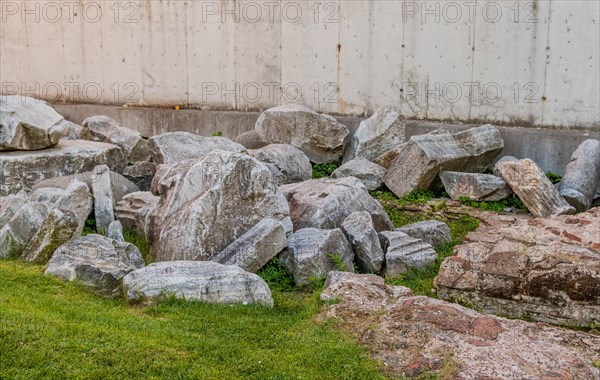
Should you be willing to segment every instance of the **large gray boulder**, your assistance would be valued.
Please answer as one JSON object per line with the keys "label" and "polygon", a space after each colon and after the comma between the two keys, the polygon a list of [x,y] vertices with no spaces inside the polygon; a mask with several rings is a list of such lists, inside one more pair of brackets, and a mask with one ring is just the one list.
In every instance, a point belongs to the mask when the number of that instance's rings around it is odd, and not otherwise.
{"label": "large gray boulder", "polygon": [[123,288],[126,299],[131,303],[153,304],[166,297],[174,297],[184,299],[188,301],[197,301],[222,304],[259,304],[272,307],[273,301],[269,287],[258,275],[247,272],[236,266],[228,266],[213,262],[174,261],[153,263],[146,267],[132,272],[123,278]]}
{"label": "large gray boulder", "polygon": [[[306,228],[297,231],[289,240],[288,247],[280,256],[288,272],[293,275],[296,285],[301,286],[309,284],[312,280],[326,277],[328,272],[338,270],[353,272],[354,268],[353,260],[354,258],[354,253],[350,244],[341,229],[326,230],[313,228]],[[336,263],[337,259],[341,259],[341,263]],[[337,266],[341,264],[343,268]]]}
{"label": "large gray boulder", "polygon": [[248,154],[262,162],[268,167],[272,174],[276,184],[280,185],[304,181],[312,178],[312,167],[309,158],[300,150],[288,144],[271,144],[256,150],[249,150]]}
{"label": "large gray boulder", "polygon": [[21,207],[14,215],[0,230],[0,258],[16,258],[20,256],[25,248],[40,228],[50,212],[50,210],[46,204],[38,202],[29,202]]}
{"label": "large gray boulder", "polygon": [[565,200],[579,212],[585,211],[591,207],[597,189],[600,184],[600,140],[588,139],[581,144],[572,155],[570,163],[566,167],[559,189],[561,194]]}
{"label": "large gray boulder", "polygon": [[462,196],[477,201],[499,201],[507,198],[513,194],[512,190],[502,178],[492,175],[473,173],[465,173],[444,171],[440,174],[440,178],[448,195],[455,200],[459,200]]}
{"label": "large gray boulder", "polygon": [[362,182],[369,191],[375,190],[381,187],[383,179],[386,173],[386,169],[364,158],[358,157],[345,163],[334,171],[331,176],[333,178],[356,177]]}
{"label": "large gray boulder", "polygon": [[8,195],[7,197],[4,197],[0,203],[0,229],[29,201],[29,194],[25,191],[20,191],[19,193],[15,194]]}
{"label": "large gray boulder", "polygon": [[76,238],[57,249],[48,264],[45,274],[57,276],[68,282],[76,280],[100,295],[111,297],[119,295],[121,279],[128,273],[144,266],[144,261],[138,249],[132,244],[117,241],[95,234]]}
{"label": "large gray boulder", "polygon": [[[0,196],[18,193],[21,189],[30,190],[39,182],[47,179],[73,175],[90,171],[96,166],[106,164],[112,171],[121,172],[125,164],[123,154],[119,147],[111,144],[79,140],[61,140],[58,145],[48,149],[33,151],[23,151],[3,152],[0,156]],[[45,185],[40,187],[49,187]]]}
{"label": "large gray boulder", "polygon": [[206,137],[186,132],[173,132],[155,136],[149,138],[149,144],[151,155],[155,164],[175,164],[187,160],[197,160],[202,158],[209,153],[213,151],[218,150],[239,153],[247,151],[245,147],[226,138],[216,136]]}
{"label": "large gray boulder", "polygon": [[378,273],[382,270],[385,258],[383,250],[381,247],[378,234],[373,225],[371,217],[368,212],[354,212],[347,217],[342,223],[341,228],[353,248],[355,255],[355,260],[360,270],[365,273]]}
{"label": "large gray boulder", "polygon": [[[93,183],[96,179],[96,176],[93,170],[67,176],[63,176],[44,180],[37,183],[33,186],[33,190],[50,187],[64,190],[74,182],[76,181],[80,181],[86,184],[91,192]],[[110,173],[110,182],[115,202],[119,201],[126,195],[140,190],[134,183],[122,175],[111,170]]]}
{"label": "large gray boulder", "polygon": [[136,192],[124,196],[122,200],[117,203],[114,210],[116,219],[120,221],[124,229],[140,236],[146,236],[146,218],[149,212],[158,206],[160,198],[149,192]]}
{"label": "large gray boulder", "polygon": [[257,120],[255,127],[260,139],[271,144],[290,144],[301,150],[307,155],[311,162],[318,163],[329,163],[338,160],[343,154],[345,146],[348,140],[349,131],[346,127],[338,122],[334,117],[317,113],[304,106],[296,104],[291,104],[269,109],[263,112]]}
{"label": "large gray boulder", "polygon": [[518,161],[518,159],[512,156],[504,156],[498,160],[494,166],[493,171],[493,175],[501,178],[502,176],[499,168],[498,165],[499,164],[503,162],[513,162]]}
{"label": "large gray boulder", "polygon": [[402,115],[401,109],[397,107],[384,107],[378,109],[371,118],[361,122],[359,126],[347,147],[344,158],[344,163],[356,158],[361,157],[371,161],[398,145],[405,142],[405,119]]}
{"label": "large gray boulder", "polygon": [[115,220],[114,211],[115,199],[114,199],[110,176],[110,170],[106,165],[102,165],[95,168],[94,173],[94,178],[92,181],[92,192],[94,200],[94,211],[97,229],[101,232],[106,233],[110,224]]}
{"label": "large gray boulder", "polygon": [[311,180],[296,184],[281,187],[289,200],[290,214],[295,230],[311,227],[325,229],[331,229],[340,227],[342,223],[352,212],[365,211],[370,214],[377,231],[394,229],[391,220],[380,203],[371,196],[361,181],[353,177],[347,177],[339,179],[325,179]]}
{"label": "large gray boulder", "polygon": [[42,187],[44,188],[39,188],[34,190],[31,194],[29,201],[36,202],[47,203],[45,204],[53,205],[60,198],[63,193],[63,190],[56,188],[46,187]]}
{"label": "large gray boulder", "polygon": [[497,166],[503,178],[535,217],[545,217],[569,214],[575,213],[575,208],[569,205],[560,194],[553,184],[547,178],[544,172],[530,159],[515,161],[506,161],[498,164]]}
{"label": "large gray boulder", "polygon": [[0,101],[0,151],[8,151],[15,150],[28,151],[44,149],[57,145],[60,139],[67,136],[71,133],[72,123],[67,121],[50,106],[47,102],[23,96],[1,96]]}
{"label": "large gray boulder", "polygon": [[123,169],[123,176],[134,184],[142,191],[147,191],[150,189],[152,180],[154,175],[156,171],[156,166],[153,162],[141,161],[128,166]]}
{"label": "large gray boulder", "polygon": [[259,135],[256,130],[252,130],[241,134],[235,139],[235,142],[243,146],[248,149],[259,149],[269,144],[261,140]]}
{"label": "large gray boulder", "polygon": [[211,261],[217,262],[226,265],[235,265],[251,273],[256,273],[272,259],[287,247],[288,240],[284,226],[278,221],[268,218],[266,218],[254,226],[217,255],[213,257]]}
{"label": "large gray boulder", "polygon": [[381,244],[385,252],[385,276],[392,278],[396,278],[403,274],[407,273],[410,268],[425,268],[435,262],[437,254],[431,245],[420,239],[413,238],[403,232],[397,231],[384,231],[379,234],[380,238]]}
{"label": "large gray boulder", "polygon": [[415,190],[426,190],[433,186],[441,171],[474,172],[482,172],[503,149],[504,143],[497,128],[490,125],[485,126],[471,129],[453,134],[445,133],[439,133],[413,136],[408,143],[402,145],[398,155],[389,168],[384,179],[385,185],[397,196],[401,198]]}
{"label": "large gray boulder", "polygon": [[133,163],[140,161],[148,161],[150,158],[148,143],[139,132],[128,128],[122,127],[114,120],[107,116],[93,116],[84,120],[79,135],[79,139],[109,143],[119,146],[122,150],[125,158],[128,162]]}
{"label": "large gray boulder", "polygon": [[81,236],[85,223],[92,211],[93,205],[93,201],[88,186],[84,183],[74,179],[66,188],[62,193],[58,200],[54,203],[53,207],[56,209],[67,210],[72,212],[77,222],[77,228],[75,234]]}
{"label": "large gray boulder", "polygon": [[38,230],[29,242],[21,254],[22,259],[26,261],[42,264],[47,262],[52,256],[57,248],[71,240],[75,234],[78,226],[77,217],[71,212],[66,210],[52,209]]}
{"label": "large gray boulder", "polygon": [[428,221],[423,221],[406,225],[395,230],[400,231],[414,238],[423,240],[435,247],[441,244],[447,244],[452,242],[452,238],[450,228],[446,223],[435,220],[426,220]]}
{"label": "large gray boulder", "polygon": [[292,229],[287,202],[275,184],[268,168],[257,160],[247,155],[217,150],[210,153],[198,161],[185,161],[173,166],[162,176],[154,188],[161,197],[159,205],[148,214],[146,228],[157,261],[184,260],[208,261],[265,218],[271,218],[282,222],[287,232]]}

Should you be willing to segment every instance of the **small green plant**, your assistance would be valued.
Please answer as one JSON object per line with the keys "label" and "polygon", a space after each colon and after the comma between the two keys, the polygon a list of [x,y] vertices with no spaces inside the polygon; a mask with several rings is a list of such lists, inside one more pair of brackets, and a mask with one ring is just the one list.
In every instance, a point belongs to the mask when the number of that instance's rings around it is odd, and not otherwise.
{"label": "small green plant", "polygon": [[135,233],[128,231],[123,231],[123,237],[125,241],[134,245],[138,248],[143,257],[146,264],[147,265],[153,262],[153,258],[150,255],[150,246],[145,237]]}
{"label": "small green plant", "polygon": [[430,190],[414,190],[414,191],[407,195],[401,199],[409,203],[418,203],[425,204],[427,203],[434,198],[435,198],[435,194]]}
{"label": "small green plant", "polygon": [[477,201],[473,200],[468,197],[460,197],[459,200],[461,204],[467,206],[477,208],[488,211],[494,211],[501,212],[508,208],[512,208],[522,210],[527,210],[525,206],[522,202],[517,196],[514,195],[509,198],[504,200],[498,201]]}
{"label": "small green plant", "polygon": [[560,175],[547,170],[546,175],[546,177],[549,179],[552,184],[556,184],[561,182],[562,180],[562,176],[560,176]]}
{"label": "small green plant", "polygon": [[334,162],[336,163],[320,164],[313,164],[312,171],[313,169],[313,179],[329,178],[334,171],[341,165],[341,162]]}
{"label": "small green plant", "polygon": [[349,268],[347,266],[341,254],[337,253],[329,253],[327,256],[333,263],[339,271],[348,271]]}
{"label": "small green plant", "polygon": [[82,232],[82,236],[85,236],[91,234],[96,234],[97,232],[96,221],[92,216],[85,221],[84,227]]}
{"label": "small green plant", "polygon": [[275,257],[257,273],[269,286],[272,290],[276,290],[282,292],[289,292],[293,290],[295,285],[293,277],[288,273],[283,262],[279,258]]}
{"label": "small green plant", "polygon": [[592,364],[595,368],[600,369],[600,360],[596,360],[592,361]]}
{"label": "small green plant", "polygon": [[404,206],[413,203],[427,204],[431,200],[436,197],[435,196],[434,192],[430,190],[416,190],[399,199],[395,194],[388,190],[377,190],[370,192],[372,196],[381,202],[386,202],[393,203],[399,206]]}
{"label": "small green plant", "polygon": [[214,133],[211,135],[215,137],[219,137],[223,136],[223,135],[222,131],[218,131]]}

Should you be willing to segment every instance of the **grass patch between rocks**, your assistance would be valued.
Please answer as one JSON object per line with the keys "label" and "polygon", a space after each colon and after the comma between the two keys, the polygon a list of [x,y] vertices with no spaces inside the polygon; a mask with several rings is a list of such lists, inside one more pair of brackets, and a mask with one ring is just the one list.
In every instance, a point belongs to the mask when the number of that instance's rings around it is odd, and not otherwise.
{"label": "grass patch between rocks", "polygon": [[[67,283],[43,274],[43,267],[12,261],[0,261],[0,378],[47,379],[81,378],[130,379],[164,378],[173,379],[201,378],[206,379],[377,379],[382,377],[377,363],[368,357],[365,349],[327,323],[316,325],[313,318],[322,307],[317,293],[273,291],[276,307],[211,305],[201,303],[170,300],[153,307],[129,307],[122,300],[102,299],[73,283]],[[276,275],[272,279],[286,289],[285,280]]]}
{"label": "grass patch between rocks", "polygon": [[[418,191],[410,194],[401,199],[397,197],[392,193],[387,191],[376,191],[371,193],[382,205],[390,217],[395,228],[425,220],[435,219],[445,223],[449,226],[451,233],[453,239],[451,243],[438,245],[435,249],[438,254],[436,261],[426,268],[412,268],[405,274],[398,278],[386,278],[386,282],[391,285],[404,286],[412,289],[415,294],[436,297],[433,287],[433,280],[437,275],[444,259],[452,255],[454,246],[462,243],[467,233],[473,231],[479,227],[479,221],[473,217],[462,215],[458,217],[448,218],[423,214],[410,214],[405,212],[400,208],[413,203],[425,204],[434,198],[435,194],[430,191]],[[443,209],[443,202],[438,208]]]}

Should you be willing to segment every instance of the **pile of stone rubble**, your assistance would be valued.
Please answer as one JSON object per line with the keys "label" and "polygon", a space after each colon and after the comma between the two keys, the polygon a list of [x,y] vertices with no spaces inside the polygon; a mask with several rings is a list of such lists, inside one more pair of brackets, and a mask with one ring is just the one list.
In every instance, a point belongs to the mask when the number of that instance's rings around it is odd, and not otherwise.
{"label": "pile of stone rubble", "polygon": [[[274,304],[269,287],[256,273],[274,258],[279,258],[299,286],[340,271],[368,273],[395,278],[414,268],[426,268],[437,260],[436,245],[452,242],[448,225],[432,220],[395,229],[383,207],[368,192],[385,186],[400,198],[416,190],[444,188],[452,199],[501,200],[516,194],[534,217],[495,230],[485,223],[443,263],[436,284],[440,298],[467,301],[485,312],[581,326],[600,323],[600,210],[591,208],[600,183],[600,141],[587,139],[575,152],[560,185],[554,186],[532,160],[504,157],[496,163],[493,174],[481,174],[493,164],[505,146],[498,130],[490,124],[456,133],[442,130],[405,139],[404,118],[397,108],[381,108],[351,136],[348,128],[334,118],[298,105],[277,106],[262,113],[253,131],[240,135],[235,142],[223,137],[205,137],[179,131],[147,138],[105,116],[90,117],[79,126],[66,121],[46,103],[23,97],[5,97],[0,105],[0,258],[16,258],[47,265],[46,273],[71,281],[77,280],[103,296],[125,295],[128,302],[154,303],[166,295],[209,302]],[[494,348],[500,332],[511,329],[532,340],[522,325],[493,317],[485,317],[443,301],[410,297],[407,290],[387,289],[380,280],[368,280],[386,296],[380,302],[386,313],[386,329],[406,329],[404,315],[419,320],[441,310],[459,321],[448,327],[438,320],[421,320],[458,334],[475,334],[447,349],[465,356],[475,356],[468,344]],[[576,346],[553,341],[567,356],[541,354],[553,369],[577,361]],[[138,248],[124,241],[123,230],[146,237],[154,263],[146,266]],[[312,164],[341,162],[330,178],[312,180]],[[86,220],[93,216],[99,233],[81,237]],[[440,363],[438,354],[417,358],[431,368]],[[575,373],[599,375],[593,368],[581,367]],[[530,367],[535,355],[529,360],[515,361],[513,366]],[[339,277],[340,286],[355,277]],[[550,340],[554,330],[541,330]],[[510,365],[497,366],[501,374]],[[402,363],[407,369],[418,364]],[[478,354],[478,361],[490,360]]]}

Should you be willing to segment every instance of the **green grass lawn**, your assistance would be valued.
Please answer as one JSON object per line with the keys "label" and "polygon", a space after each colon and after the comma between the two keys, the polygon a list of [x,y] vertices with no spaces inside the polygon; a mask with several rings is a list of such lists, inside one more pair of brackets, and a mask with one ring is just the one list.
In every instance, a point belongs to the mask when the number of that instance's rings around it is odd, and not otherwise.
{"label": "green grass lawn", "polygon": [[67,284],[43,274],[43,267],[12,261],[0,261],[0,379],[68,379],[72,378],[103,379],[144,378],[195,379],[382,379],[379,365],[367,356],[365,348],[358,345],[350,338],[327,324],[317,325],[313,318],[322,306],[318,300],[318,293],[274,291],[275,309],[253,306],[225,306],[170,301],[148,308],[126,306],[123,300],[102,299],[74,284]]}

